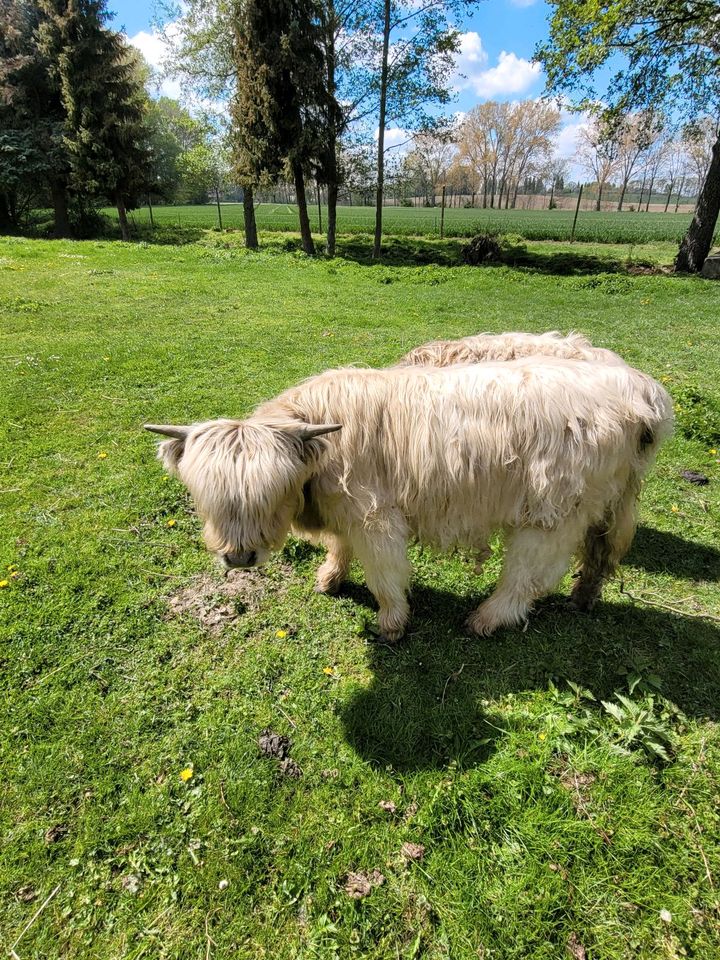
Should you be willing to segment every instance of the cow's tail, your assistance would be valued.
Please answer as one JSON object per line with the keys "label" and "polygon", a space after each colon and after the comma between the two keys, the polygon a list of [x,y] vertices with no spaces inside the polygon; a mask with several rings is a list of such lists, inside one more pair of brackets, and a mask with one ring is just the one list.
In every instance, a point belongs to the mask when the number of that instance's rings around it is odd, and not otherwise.
{"label": "cow's tail", "polygon": [[613,575],[618,565],[630,548],[637,526],[638,498],[644,477],[654,460],[661,443],[673,432],[672,400],[662,386],[645,374],[639,374],[639,407],[630,454],[632,462],[627,482],[619,495],[607,504],[602,519],[588,528],[578,556],[581,564],[572,593],[572,602],[577,609],[590,610],[600,596],[603,583]]}

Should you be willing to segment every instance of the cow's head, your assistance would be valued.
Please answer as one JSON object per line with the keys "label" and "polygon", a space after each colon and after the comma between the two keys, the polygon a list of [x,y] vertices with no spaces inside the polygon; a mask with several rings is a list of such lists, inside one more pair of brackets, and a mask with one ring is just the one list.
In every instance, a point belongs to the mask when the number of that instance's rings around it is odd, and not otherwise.
{"label": "cow's head", "polygon": [[280,548],[303,504],[303,487],[325,447],[322,436],[341,429],[340,424],[311,424],[294,420],[271,423],[252,420],[220,420],[187,426],[146,424],[146,429],[171,438],[158,445],[158,455],[168,471],[179,478],[187,487],[204,522],[204,537],[207,547],[219,557],[226,567],[251,567],[264,563],[272,550]]}

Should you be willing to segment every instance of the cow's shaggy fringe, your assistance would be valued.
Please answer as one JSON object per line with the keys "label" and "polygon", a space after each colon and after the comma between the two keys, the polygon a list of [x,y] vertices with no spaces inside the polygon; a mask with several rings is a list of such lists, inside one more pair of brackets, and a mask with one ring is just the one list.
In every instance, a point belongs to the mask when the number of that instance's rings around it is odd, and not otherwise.
{"label": "cow's shaggy fringe", "polygon": [[[482,551],[494,530],[506,533],[506,553],[502,577],[494,593],[470,617],[469,626],[480,635],[525,619],[535,599],[554,589],[579,546],[583,563],[574,593],[578,606],[589,606],[629,545],[634,533],[638,484],[672,425],[671,401],[661,385],[630,367],[550,358],[436,368],[344,369],[328,371],[284,392],[243,421],[221,420],[181,429],[181,437],[161,444],[160,457],[188,486],[204,519],[208,547],[233,562],[261,562],[282,543],[291,528],[328,546],[328,556],[318,572],[317,589],[328,593],[337,590],[354,555],[363,565],[369,587],[379,602],[379,627],[389,640],[402,636],[408,616],[407,594],[410,571],[405,549],[411,537],[444,549],[459,545]],[[337,430],[332,435],[307,437],[309,432]]]}
{"label": "cow's shaggy fringe", "polygon": [[564,336],[555,330],[541,334],[533,334],[518,332],[495,334],[484,333],[460,339],[433,341],[414,348],[399,361],[398,366],[417,365],[441,366],[488,361],[506,361],[532,356],[549,356],[613,364],[624,364],[622,358],[611,350],[594,347],[586,337],[572,332]]}

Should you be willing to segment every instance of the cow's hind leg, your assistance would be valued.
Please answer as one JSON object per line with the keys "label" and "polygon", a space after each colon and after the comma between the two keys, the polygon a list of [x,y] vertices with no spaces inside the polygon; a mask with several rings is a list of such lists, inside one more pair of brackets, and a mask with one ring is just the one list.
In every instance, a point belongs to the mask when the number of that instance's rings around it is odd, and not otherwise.
{"label": "cow's hind leg", "polygon": [[534,601],[552,591],[567,570],[583,530],[578,520],[574,520],[552,530],[544,530],[532,528],[515,530],[509,533],[506,540],[506,550],[502,573],[498,586],[491,596],[470,615],[467,622],[469,629],[482,636],[487,636],[499,627],[519,624],[527,618]]}
{"label": "cow's hind leg", "polygon": [[334,594],[338,592],[348,573],[353,554],[350,544],[344,539],[333,534],[324,533],[321,539],[327,550],[327,555],[325,560],[318,570],[316,576],[315,591],[320,593]]}
{"label": "cow's hind leg", "polygon": [[353,539],[353,545],[356,555],[364,569],[367,585],[377,600],[379,607],[378,621],[380,630],[384,638],[390,642],[395,642],[403,636],[409,615],[408,593],[411,568],[407,556],[407,539],[396,531],[394,535],[379,537],[376,541],[363,535]]}
{"label": "cow's hind leg", "polygon": [[572,591],[571,599],[574,607],[582,611],[591,610],[601,593],[603,583],[613,575],[618,564],[629,549],[633,539],[637,522],[637,497],[639,482],[633,478],[618,501],[609,506],[602,521],[589,527],[585,535],[580,553],[581,563],[579,574]]}

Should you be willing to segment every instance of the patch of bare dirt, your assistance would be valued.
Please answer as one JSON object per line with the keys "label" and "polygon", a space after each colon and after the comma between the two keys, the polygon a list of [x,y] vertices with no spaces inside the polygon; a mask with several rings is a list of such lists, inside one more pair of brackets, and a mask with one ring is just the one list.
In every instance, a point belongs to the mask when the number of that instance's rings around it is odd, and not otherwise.
{"label": "patch of bare dirt", "polygon": [[269,591],[278,592],[283,587],[259,570],[230,570],[223,578],[207,573],[193,578],[188,585],[168,596],[168,613],[170,617],[192,616],[208,633],[218,634],[227,626],[235,622],[244,613],[258,608],[262,595]]}
{"label": "patch of bare dirt", "polygon": [[385,882],[385,877],[376,869],[369,873],[365,872],[349,872],[346,878],[343,889],[348,896],[354,899],[360,899],[366,897],[372,892],[373,888],[380,886]]}

